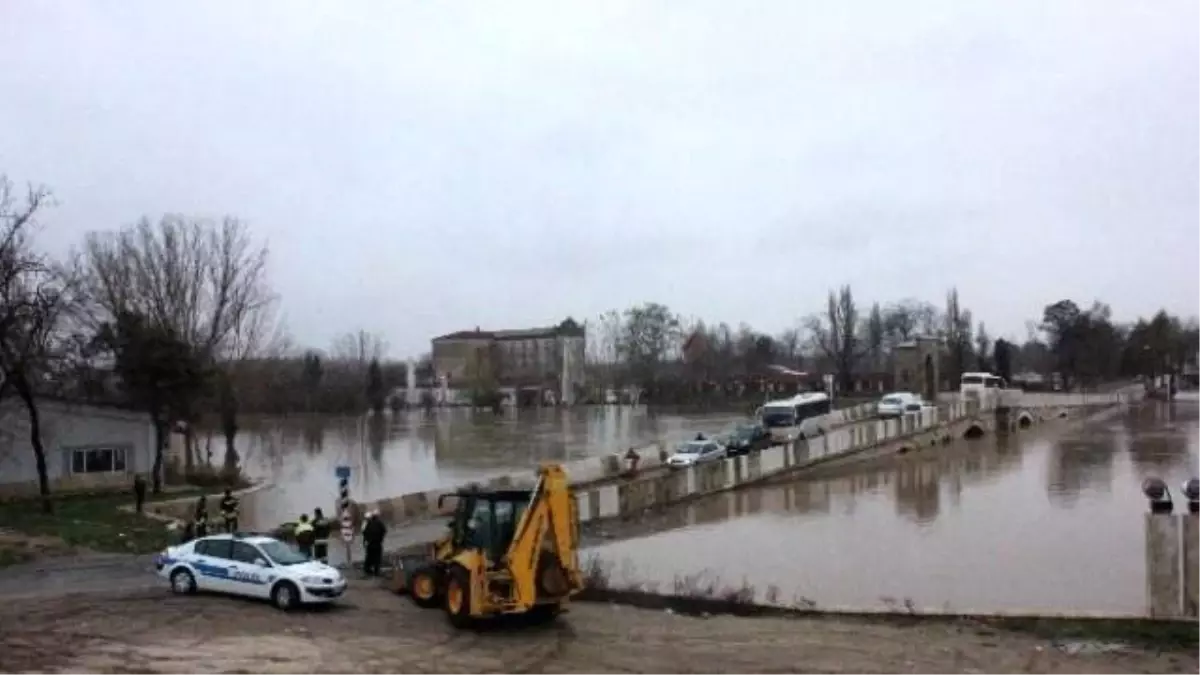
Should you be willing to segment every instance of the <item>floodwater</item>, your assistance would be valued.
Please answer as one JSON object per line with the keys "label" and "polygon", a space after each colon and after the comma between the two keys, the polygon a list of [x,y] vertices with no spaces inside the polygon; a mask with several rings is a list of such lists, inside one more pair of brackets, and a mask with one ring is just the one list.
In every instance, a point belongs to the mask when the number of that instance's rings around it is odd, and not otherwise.
{"label": "floodwater", "polygon": [[1144,499],[1139,486],[1147,476],[1164,477],[1182,509],[1179,484],[1197,475],[1199,406],[1195,402],[1149,403],[1124,410],[1111,410],[1085,419],[1051,422],[1006,439],[992,436],[906,455],[835,467],[789,482],[709,497],[643,524],[641,536],[605,544],[591,551],[611,566],[614,584],[651,586],[668,592],[690,587],[754,587],[759,601],[831,608],[982,612],[1094,612],[1140,615],[1146,610]]}
{"label": "floodwater", "polygon": [[[350,492],[353,499],[367,501],[481,480],[508,473],[530,470],[541,461],[568,462],[595,455],[616,452],[662,439],[682,440],[697,432],[714,433],[723,430],[740,417],[736,412],[687,415],[651,414],[643,407],[615,406],[590,406],[567,409],[507,410],[498,415],[455,409],[420,410],[360,418],[294,417],[286,419],[247,420],[236,442],[245,470],[252,478],[265,481],[272,486],[243,500],[243,515],[252,527],[269,527],[321,506],[328,512],[337,499],[336,466],[351,466]],[[202,454],[207,446],[216,462],[221,461],[224,439],[216,434],[200,441]]]}

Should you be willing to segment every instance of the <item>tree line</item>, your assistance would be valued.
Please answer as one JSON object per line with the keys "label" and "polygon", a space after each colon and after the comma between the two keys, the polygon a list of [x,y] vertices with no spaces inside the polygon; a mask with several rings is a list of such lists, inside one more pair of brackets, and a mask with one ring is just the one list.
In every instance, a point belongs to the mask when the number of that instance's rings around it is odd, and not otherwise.
{"label": "tree line", "polygon": [[1179,373],[1187,363],[1194,364],[1200,342],[1196,319],[1175,317],[1164,311],[1126,323],[1114,321],[1109,306],[1095,301],[1087,311],[1068,298],[1044,306],[1040,318],[1027,322],[1024,340],[993,338],[984,321],[976,319],[955,288],[949,289],[941,306],[912,298],[890,303],[861,303],[847,284],[828,292],[823,310],[798,318],[793,327],[776,334],[758,331],[744,323],[735,328],[726,323],[683,317],[661,303],[650,302],[620,311],[612,310],[587,323],[589,380],[598,386],[612,388],[635,385],[647,392],[695,393],[707,389],[728,393],[728,383],[764,377],[767,366],[782,366],[794,370],[833,374],[840,389],[849,391],[857,375],[892,374],[896,347],[919,337],[936,337],[942,344],[941,374],[944,382],[956,382],[963,372],[988,371],[1012,381],[1015,374],[1032,373],[1057,382],[1066,389],[1094,386],[1121,378]]}
{"label": "tree line", "polygon": [[52,201],[50,191],[37,185],[21,190],[4,175],[0,179],[0,403],[18,403],[25,412],[44,510],[52,508],[39,402],[49,399],[120,402],[148,413],[155,431],[154,465],[150,473],[154,492],[162,491],[164,453],[171,431],[179,425],[186,437],[185,471],[192,472],[198,463],[192,430],[204,419],[214,419],[224,432],[225,444],[221,470],[228,479],[237,474],[240,460],[235,443],[240,416],[251,404],[303,411],[335,401],[360,413],[365,406],[383,407],[389,379],[402,381],[394,365],[384,364],[385,346],[381,339],[364,331],[346,334],[326,353],[293,349],[276,314],[277,300],[266,276],[267,247],[253,240],[245,224],[230,216],[216,221],[171,214],[154,221],[145,218],[126,228],[88,233],[78,249],[56,260],[37,247],[34,238]]}

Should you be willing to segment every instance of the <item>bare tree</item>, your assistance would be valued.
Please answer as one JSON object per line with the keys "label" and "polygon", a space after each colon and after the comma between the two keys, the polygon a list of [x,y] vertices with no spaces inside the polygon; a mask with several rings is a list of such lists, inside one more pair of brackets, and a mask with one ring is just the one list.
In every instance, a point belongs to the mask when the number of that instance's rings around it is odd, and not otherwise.
{"label": "bare tree", "polygon": [[992,353],[993,355],[993,343],[986,329],[985,325],[981,320],[975,332],[975,353],[979,370],[985,372],[991,372],[993,364]]}
{"label": "bare tree", "polygon": [[948,375],[951,382],[957,382],[967,367],[972,353],[972,319],[970,310],[965,309],[960,306],[959,296],[956,288],[952,288],[948,293],[942,334],[948,351],[948,357],[950,366]]}
{"label": "bare tree", "polygon": [[776,340],[778,346],[779,356],[785,366],[795,368],[801,366],[802,357],[801,350],[801,336],[799,328],[790,328],[783,331]]}
{"label": "bare tree", "polygon": [[864,350],[869,362],[872,372],[878,372],[884,368],[886,348],[886,327],[884,315],[878,302],[872,304],[871,311],[863,322],[862,331],[864,342]]}
{"label": "bare tree", "polygon": [[811,335],[815,348],[832,363],[841,388],[846,391],[852,388],[854,366],[863,353],[857,333],[858,327],[858,311],[850,286],[844,285],[838,290],[829,292],[826,311],[822,314],[814,314],[806,319],[805,324]]}
{"label": "bare tree", "polygon": [[920,336],[933,336],[940,331],[938,310],[929,303],[913,299],[906,299],[899,302],[891,304],[883,310],[883,316],[886,350],[891,351],[898,345]]}
{"label": "bare tree", "polygon": [[624,331],[624,322],[621,314],[614,309],[601,314],[595,321],[589,321],[586,327],[588,360],[594,373],[598,376],[597,380],[607,387],[618,385],[621,341]]}
{"label": "bare tree", "polygon": [[[267,248],[253,243],[243,223],[229,216],[218,223],[168,214],[155,224],[144,218],[135,225],[119,231],[88,234],[85,245],[87,290],[92,302],[91,320],[96,331],[106,325],[112,330],[135,326],[185,343],[198,363],[212,365],[244,356],[258,344],[268,322],[262,316],[273,308],[274,298],[266,284]],[[158,410],[155,487],[160,486],[159,470],[171,417],[182,417],[193,423],[197,401],[204,392],[178,390],[169,411]],[[117,335],[111,342],[116,345],[135,345],[138,341]]]}
{"label": "bare tree", "polygon": [[62,363],[75,353],[80,342],[71,330],[71,313],[76,307],[78,284],[69,267],[55,265],[31,248],[30,231],[36,224],[37,213],[49,202],[49,192],[43,188],[30,188],[22,200],[15,197],[12,184],[6,177],[0,176],[0,396],[14,391],[25,407],[29,426],[29,439],[34,454],[43,511],[51,513],[50,486],[38,399],[47,381],[58,381],[57,372],[63,370]]}
{"label": "bare tree", "polygon": [[383,359],[387,351],[387,346],[382,337],[374,333],[362,329],[342,335],[333,342],[330,354],[331,360],[338,361],[360,367],[365,371],[371,361]]}

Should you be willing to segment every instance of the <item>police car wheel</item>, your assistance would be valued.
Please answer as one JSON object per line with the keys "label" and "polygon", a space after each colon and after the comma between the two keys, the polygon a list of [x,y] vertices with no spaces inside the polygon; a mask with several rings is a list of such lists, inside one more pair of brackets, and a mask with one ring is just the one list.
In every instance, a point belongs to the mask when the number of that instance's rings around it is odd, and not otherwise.
{"label": "police car wheel", "polygon": [[295,608],[299,603],[299,590],[292,582],[284,581],[279,583],[272,589],[271,596],[272,603],[278,608],[285,611]]}
{"label": "police car wheel", "polygon": [[195,579],[191,572],[186,569],[181,568],[173,572],[170,577],[171,585],[173,592],[182,595],[191,594],[196,591],[196,584]]}

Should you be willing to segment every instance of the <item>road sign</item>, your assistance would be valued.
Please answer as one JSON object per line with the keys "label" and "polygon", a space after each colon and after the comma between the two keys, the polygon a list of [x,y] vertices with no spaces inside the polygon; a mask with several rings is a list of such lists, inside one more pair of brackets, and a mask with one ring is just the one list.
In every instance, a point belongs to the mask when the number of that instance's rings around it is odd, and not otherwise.
{"label": "road sign", "polygon": [[351,472],[351,467],[346,465],[341,465],[336,467],[335,471],[335,475],[337,479],[342,480],[346,480],[350,478]]}

